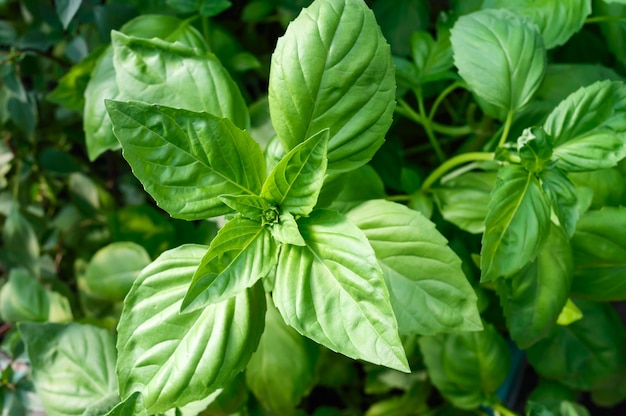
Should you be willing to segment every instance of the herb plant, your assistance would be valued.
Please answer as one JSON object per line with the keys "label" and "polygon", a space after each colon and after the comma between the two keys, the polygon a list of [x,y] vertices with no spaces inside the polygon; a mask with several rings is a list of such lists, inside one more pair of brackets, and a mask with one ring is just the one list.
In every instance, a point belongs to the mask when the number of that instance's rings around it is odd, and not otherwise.
{"label": "herb plant", "polygon": [[[287,28],[266,56],[249,54],[217,22],[229,13],[230,1],[164,1],[104,32],[110,39],[71,66],[44,51],[38,59],[62,65],[66,72],[46,102],[75,112],[59,121],[84,128],[85,161],[70,154],[75,145],[62,128],[37,126],[37,91],[26,94],[19,59],[30,59],[23,39],[7,35],[13,50],[3,58],[2,97],[8,138],[0,156],[12,176],[2,184],[3,234],[0,315],[4,321],[0,387],[6,414],[44,409],[47,415],[95,415],[362,414],[372,415],[516,413],[556,415],[589,414],[581,403],[613,407],[626,398],[625,326],[611,303],[626,300],[626,87],[622,81],[626,61],[620,48],[626,7],[615,1],[452,1],[429,28],[428,1],[409,1],[319,0],[311,2],[255,0],[238,9],[249,26],[282,19]],[[42,32],[57,28],[68,52],[89,26],[91,14],[112,16],[118,6],[56,1],[54,10],[38,9]],[[604,35],[603,55],[592,63],[567,63],[575,50]],[[536,380],[517,404],[509,401],[526,359]],[[339,392],[337,402],[315,402],[328,389]],[[104,159],[114,180],[96,179]],[[39,131],[59,140],[48,144],[43,152]],[[172,15],[152,14],[165,4]],[[405,22],[414,18],[423,25],[421,30]],[[115,166],[119,150],[126,161]],[[20,363],[32,366],[30,378]],[[141,188],[157,203],[154,209]]]}

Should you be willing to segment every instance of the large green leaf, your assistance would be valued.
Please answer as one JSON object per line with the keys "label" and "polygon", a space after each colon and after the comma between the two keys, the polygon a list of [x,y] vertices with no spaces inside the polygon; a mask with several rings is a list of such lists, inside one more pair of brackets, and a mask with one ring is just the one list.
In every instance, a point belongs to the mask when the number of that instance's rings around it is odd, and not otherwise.
{"label": "large green leaf", "polygon": [[[113,49],[110,45],[98,59],[85,90],[85,102],[83,115],[85,136],[89,158],[93,160],[107,150],[119,149],[120,145],[113,134],[111,122],[107,114],[104,102],[105,99],[122,99],[125,88],[121,92],[116,81],[113,63]],[[142,15],[124,25],[121,30],[124,34],[146,38],[158,38],[172,42],[180,42],[184,45],[201,50],[208,50],[201,34],[190,24],[190,20],[183,21],[173,16],[157,15]],[[138,95],[132,99],[142,99]]]}
{"label": "large green leaf", "polygon": [[487,324],[484,331],[460,334],[444,334],[432,337],[420,337],[419,343],[429,375],[431,381],[444,397],[458,407],[464,409],[473,409],[491,400],[493,395],[506,378],[509,370],[510,362],[509,348],[505,340],[492,325]]}
{"label": "large green leaf", "polygon": [[32,367],[32,377],[37,394],[43,402],[47,416],[58,416],[82,415],[85,410],[96,402],[109,396],[117,391],[117,385],[114,369],[116,353],[114,336],[112,332],[89,325],[72,324],[47,324],[23,323],[18,326],[25,344]]}
{"label": "large green leaf", "polygon": [[289,26],[284,36],[279,39],[271,63],[269,87],[269,101],[273,124],[283,146],[288,150],[325,128],[329,128],[328,168],[331,173],[350,170],[367,163],[383,143],[385,134],[390,126],[395,102],[395,85],[394,70],[389,47],[382,35],[373,14],[362,0],[329,0],[315,2],[303,11]]}
{"label": "large green leaf", "polygon": [[539,180],[534,175],[518,165],[509,165],[504,167],[499,171],[495,187],[491,194],[482,242],[481,257],[481,282],[487,282],[500,277],[507,277],[517,272],[528,263],[534,260],[541,248],[548,235],[550,227],[550,209],[547,198],[542,189]]}
{"label": "large green leaf", "polygon": [[306,246],[287,245],[282,248],[279,258],[273,295],[276,305],[287,324],[309,338],[351,358],[360,359],[404,371],[409,370],[404,351],[398,333],[397,325],[382,272],[378,265],[374,252],[362,231],[340,214],[332,211],[316,210],[307,218],[299,219],[300,230]]}
{"label": "large green leaf", "polygon": [[577,299],[576,304],[583,313],[583,318],[567,326],[558,325],[554,327],[549,337],[540,341],[527,350],[527,358],[539,375],[559,382],[574,389],[589,390],[608,378],[619,373],[626,363],[624,347],[624,326],[614,308],[609,303],[597,303]]}
{"label": "large green leaf", "polygon": [[578,199],[576,187],[565,173],[560,169],[556,167],[549,167],[540,173],[541,184],[551,206],[568,237],[571,237],[574,233],[579,216],[578,207]]}
{"label": "large green leaf", "polygon": [[396,203],[380,200],[367,202],[352,210],[347,214],[347,218],[363,230],[373,248],[383,272],[390,294],[391,302],[401,333],[410,334],[432,335],[440,333],[452,333],[482,329],[482,325],[477,307],[477,298],[461,267],[461,261],[448,245],[446,239],[436,230],[435,225],[418,212]]}
{"label": "large green leaf", "polygon": [[[198,268],[194,274],[190,285],[182,304],[183,310],[187,311],[210,304],[217,303],[236,295],[245,289],[251,287],[261,278],[266,276],[277,261],[277,247],[268,228],[259,222],[240,217],[236,217],[224,225],[212,241]],[[186,308],[195,304],[190,310]]]}
{"label": "large green leaf", "polygon": [[239,129],[228,119],[218,118],[209,114],[135,102],[126,103],[107,100],[107,109],[114,126],[114,131],[122,145],[124,156],[133,169],[133,172],[156,201],[158,205],[174,217],[190,220],[202,219],[227,213],[232,210],[217,197],[223,194],[258,194],[265,176],[265,163],[259,146],[246,132]]}
{"label": "large green leaf", "polygon": [[617,162],[626,156],[626,87],[622,82],[605,80],[580,89],[570,95],[557,106],[548,117],[544,124],[545,131],[553,137],[555,147],[553,157],[558,167],[566,171],[582,171],[593,170],[615,166]]}
{"label": "large green leaf", "polygon": [[206,397],[229,382],[234,376],[244,369],[259,341],[264,325],[265,299],[262,285],[258,284],[225,301],[188,313],[180,313],[180,307],[192,276],[208,247],[197,245],[184,245],[178,248],[165,252],[141,273],[125,300],[123,312],[118,325],[117,349],[119,354],[116,369],[118,377],[121,398],[125,400],[136,391],[142,392],[145,408],[151,413],[165,411]]}
{"label": "large green leaf", "polygon": [[474,93],[491,106],[495,106],[497,110],[490,115],[501,118],[509,112],[519,110],[528,104],[539,87],[544,75],[546,63],[546,54],[542,39],[537,27],[528,20],[505,9],[488,9],[460,17],[451,31],[451,39],[455,62],[460,74]]}
{"label": "large green leaf", "polygon": [[542,249],[535,260],[509,279],[501,279],[496,282],[496,287],[507,322],[507,327],[511,337],[520,348],[526,349],[549,334],[567,301],[573,276],[573,258],[567,235],[560,227],[552,224],[550,229],[550,233]]}
{"label": "large green leaf", "polygon": [[571,243],[574,252],[575,270],[572,292],[583,297],[600,301],[609,301],[626,300],[626,207],[611,208],[607,207],[596,211],[589,211],[582,216],[577,224],[577,228]]}
{"label": "large green leaf", "polygon": [[435,201],[445,220],[454,224],[463,230],[476,234],[483,233],[485,228],[485,219],[487,215],[487,209],[490,199],[490,194],[494,187],[496,176],[496,171],[488,171],[484,172],[469,172],[448,181],[435,188],[432,189]]}
{"label": "large green leaf", "polygon": [[327,149],[329,134],[329,130],[325,129],[290,150],[273,169],[268,176],[262,187],[261,196],[275,203],[282,212],[288,212],[295,215],[308,215],[316,205],[319,194],[323,184],[327,165]]}
{"label": "large green leaf", "polygon": [[515,1],[499,0],[485,0],[483,4],[483,8],[505,8],[523,16],[527,17],[535,23],[539,28],[543,37],[546,48],[549,49],[562,45],[573,35],[581,29],[587,16],[591,13],[591,0],[519,0]]}
{"label": "large green leaf", "polygon": [[292,328],[286,325],[280,314],[273,304],[270,298],[267,302],[268,308],[266,319],[265,329],[256,352],[252,356],[246,369],[246,381],[248,386],[262,404],[276,414],[288,416],[295,413],[295,408],[310,389],[315,379],[317,361],[319,354],[319,345],[302,336]]}
{"label": "large green leaf", "polygon": [[221,118],[229,118],[238,128],[247,129],[250,123],[246,104],[238,88],[218,59],[213,55],[179,43],[172,43],[157,38],[149,39],[127,36],[114,30],[112,37],[114,56],[113,60],[117,84],[121,89],[125,98],[208,113]]}
{"label": "large green leaf", "polygon": [[122,301],[131,287],[135,279],[141,271],[145,267],[151,262],[150,256],[142,246],[131,242],[114,242],[97,251],[90,260],[85,271],[85,284],[90,296],[101,299],[112,301]]}

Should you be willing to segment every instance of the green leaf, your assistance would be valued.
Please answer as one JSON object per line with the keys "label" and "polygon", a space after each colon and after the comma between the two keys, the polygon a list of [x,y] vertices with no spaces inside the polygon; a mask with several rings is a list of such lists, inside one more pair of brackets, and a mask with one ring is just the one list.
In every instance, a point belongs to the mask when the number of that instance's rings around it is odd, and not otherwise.
{"label": "green leaf", "polygon": [[228,73],[215,56],[194,48],[178,43],[171,43],[157,38],[147,39],[129,36],[113,31],[112,42],[114,53],[114,63],[117,85],[122,87],[123,97],[146,102],[195,111],[202,111],[220,118],[228,118],[240,129],[249,129],[249,116],[246,104],[238,88]]}
{"label": "green leaf", "polygon": [[450,401],[453,405],[462,409],[474,409],[486,402],[490,401],[493,395],[506,378],[509,370],[510,362],[509,348],[505,340],[492,325],[488,324],[483,331],[459,334],[447,334],[430,337],[420,337],[419,343],[429,375],[430,380],[445,398]]}
{"label": "green leaf", "polygon": [[409,55],[410,51],[410,46],[406,40],[410,38],[411,34],[418,30],[426,30],[429,26],[430,5],[428,0],[395,0],[393,3],[386,0],[374,0],[371,4],[378,23],[381,27],[382,33],[391,45],[393,55]]}
{"label": "green leaf", "polygon": [[271,63],[269,86],[269,102],[273,125],[285,149],[290,150],[303,141],[326,128],[329,128],[328,157],[328,173],[352,170],[368,162],[384,141],[384,137],[391,123],[395,101],[395,83],[394,70],[389,47],[382,35],[373,14],[362,0],[329,0],[315,2],[307,8],[289,25],[284,36],[278,41]]}
{"label": "green leaf", "polygon": [[619,206],[624,204],[622,202],[626,196],[626,176],[623,175],[618,168],[608,168],[584,172],[573,172],[568,175],[573,183],[575,184],[578,192],[586,191],[592,193],[590,204],[585,208],[594,209],[599,209],[605,206]]}
{"label": "green leaf", "polygon": [[448,245],[446,239],[436,230],[435,225],[418,212],[396,203],[380,200],[366,202],[349,212],[346,217],[364,232],[373,248],[383,272],[390,294],[391,303],[398,323],[400,333],[428,335],[481,330],[482,325],[477,307],[477,298],[461,267],[461,261]]}
{"label": "green leaf", "polygon": [[122,301],[131,287],[134,281],[141,271],[145,267],[151,262],[150,256],[142,246],[131,242],[114,242],[97,251],[88,263],[85,273],[85,284],[90,296],[100,299],[112,301]]}
{"label": "green leaf", "polygon": [[605,80],[580,89],[570,95],[557,106],[548,117],[544,124],[544,129],[554,139],[554,151],[553,158],[559,168],[569,172],[585,171],[611,167],[626,156],[626,88],[622,82]]}
{"label": "green leaf", "polygon": [[265,221],[271,222],[273,214],[269,212],[273,212],[277,214],[277,211],[266,199],[256,195],[219,195],[218,197],[221,201],[232,209],[240,213],[243,217],[260,222]]}
{"label": "green leaf", "polygon": [[546,54],[542,39],[537,27],[525,18],[503,9],[488,9],[460,17],[451,30],[451,41],[454,54],[454,61],[462,77],[467,83],[469,87],[480,99],[497,108],[489,114],[501,118],[508,113],[520,110],[530,102],[540,85],[544,75],[546,63]]}
{"label": "green leaf", "polygon": [[264,407],[276,414],[285,415],[295,414],[295,408],[300,402],[303,397],[312,387],[315,380],[316,369],[319,353],[319,346],[301,335],[286,324],[269,297],[267,301],[268,308],[266,316],[265,330],[256,351],[251,358],[246,369],[246,379],[247,385]]}
{"label": "green leaf", "polygon": [[512,2],[505,0],[486,0],[483,4],[483,8],[505,8],[530,19],[539,27],[547,50],[564,44],[577,32],[581,29],[585,22],[586,17],[591,14],[591,0],[520,0]]}
{"label": "green leaf", "polygon": [[435,41],[431,35],[425,31],[417,31],[411,35],[410,41],[411,47],[411,56],[416,69],[416,76],[413,80],[418,86],[425,83],[451,77],[451,69],[453,65],[453,61],[452,50],[449,36],[441,37]]}
{"label": "green leaf", "polygon": [[527,350],[527,358],[537,373],[543,377],[556,380],[569,387],[580,390],[590,390],[607,378],[620,372],[626,362],[624,355],[624,327],[617,313],[610,304],[585,301],[578,299],[577,304],[583,314],[583,318],[567,326],[555,326],[549,337],[539,342]]}
{"label": "green leaf", "polygon": [[626,207],[615,208],[607,207],[601,210],[589,211],[581,216],[571,243],[574,254],[575,264],[575,271],[572,292],[579,296],[598,301],[611,301],[626,300]]}
{"label": "green leaf", "polygon": [[273,202],[280,208],[281,212],[287,212],[297,215],[308,215],[316,204],[321,189],[324,182],[327,164],[327,148],[329,133],[329,129],[324,129],[294,148],[285,155],[269,174],[263,185],[261,192],[262,197]]}
{"label": "green leaf", "polygon": [[4,224],[2,231],[2,237],[4,245],[3,250],[7,257],[9,266],[20,266],[28,270],[34,276],[39,276],[40,270],[39,260],[40,250],[38,239],[33,228],[29,222],[21,213],[18,204],[13,204]]}
{"label": "green leaf", "polygon": [[55,9],[64,29],[67,29],[71,21],[76,14],[82,4],[82,0],[55,0]]}
{"label": "green leaf", "polygon": [[227,0],[166,0],[166,4],[168,5],[177,11],[184,14],[198,13],[203,16],[210,17],[217,15],[231,7],[232,5],[231,1]]}
{"label": "green leaf", "polygon": [[583,316],[582,312],[571,299],[568,298],[566,303],[559,315],[557,320],[557,324],[560,325],[566,326],[581,319]]}
{"label": "green leaf", "polygon": [[126,298],[118,327],[117,349],[119,353],[116,370],[118,377],[121,398],[125,400],[135,391],[143,393],[144,405],[149,413],[162,412],[204,398],[226,384],[238,373],[244,369],[260,338],[264,325],[265,300],[262,285],[257,285],[221,303],[188,313],[180,314],[180,307],[192,276],[208,247],[198,245],[185,245],[165,252],[141,273]]}
{"label": "green leaf", "polygon": [[540,250],[549,233],[550,227],[550,209],[547,198],[542,189],[539,181],[534,175],[518,165],[509,165],[504,167],[499,171],[495,187],[491,194],[487,216],[485,220],[485,232],[482,239],[481,262],[481,282],[487,282],[502,277],[508,277],[519,271],[528,263],[534,260]]}
{"label": "green leaf", "polygon": [[266,276],[277,261],[277,244],[273,241],[270,230],[258,222],[240,217],[236,217],[224,225],[212,242],[194,274],[190,286],[180,308],[186,312],[211,304],[221,302],[236,295],[255,284],[259,279]]}
{"label": "green leaf", "polygon": [[524,130],[522,134],[517,140],[517,148],[521,161],[521,165],[527,170],[534,173],[542,171],[549,162],[552,155],[553,148],[551,139],[541,127],[532,127]]}
{"label": "green leaf", "polygon": [[0,318],[4,321],[8,322],[29,321],[47,321],[50,309],[50,303],[47,292],[41,284],[36,279],[23,269],[11,269],[8,280],[0,289]]}
{"label": "green leaf", "polygon": [[363,233],[342,215],[332,211],[316,210],[307,218],[301,218],[298,223],[306,246],[287,245],[282,247],[276,273],[276,280],[273,294],[275,303],[286,323],[302,334],[331,349],[352,358],[359,359],[407,372],[409,368],[398,333],[397,326],[382,273],[377,263],[374,252]]}
{"label": "green leaf", "polygon": [[107,109],[114,126],[114,131],[122,145],[124,156],[133,169],[135,175],[162,208],[173,217],[190,220],[203,219],[228,213],[230,209],[218,197],[223,194],[240,194],[257,195],[265,175],[265,163],[259,146],[245,131],[239,130],[229,119],[221,119],[208,114],[136,102],[125,103],[107,100]]}
{"label": "green leaf", "polygon": [[554,167],[549,167],[540,173],[541,184],[550,204],[551,208],[555,213],[560,223],[569,238],[573,237],[579,216],[578,207],[578,196],[575,186],[569,178],[561,169]]}
{"label": "green leaf", "polygon": [[104,416],[149,416],[143,405],[143,401],[142,396],[140,392],[135,392],[128,397],[128,398],[117,405]]}
{"label": "green leaf", "polygon": [[[327,208],[344,213],[364,202],[373,199],[382,199],[386,196],[385,185],[375,170],[369,165],[365,165],[361,167],[342,175],[337,181],[340,190],[335,190],[328,195],[332,202]],[[322,191],[322,195],[326,195],[328,187],[326,183]],[[367,183],[367,187],[362,185]]]}
{"label": "green leaf", "polygon": [[109,331],[89,325],[81,325],[76,323],[64,324],[47,324],[23,323],[18,326],[25,344],[32,367],[32,377],[37,394],[43,402],[47,415],[53,416],[81,415],[89,406],[117,391],[117,384],[114,371],[116,353],[114,335]]}
{"label": "green leaf", "polygon": [[[124,87],[121,93],[116,80],[115,69],[113,63],[113,47],[109,46],[99,58],[91,75],[84,94],[85,102],[83,117],[86,143],[90,160],[94,160],[105,151],[119,149],[120,146],[112,131],[112,126],[104,104],[104,99],[120,99],[124,97],[124,92],[128,90]],[[173,16],[157,15],[143,15],[132,20],[123,26],[121,31],[129,35],[147,38],[159,38],[172,42],[179,42],[187,46],[201,50],[208,50],[201,34],[191,25],[189,20],[183,21]],[[136,90],[133,99],[142,98]]]}
{"label": "green leaf", "polygon": [[278,223],[271,226],[271,232],[276,241],[283,244],[290,244],[304,247],[305,243],[299,231],[298,225],[293,215],[288,212],[286,212],[280,215]]}
{"label": "green leaf", "polygon": [[525,349],[547,336],[557,320],[563,308],[567,303],[573,275],[573,260],[571,250],[567,236],[560,227],[552,224],[546,241],[534,262],[530,263],[509,279],[501,279],[496,282],[496,288],[507,323],[507,327],[511,337],[521,349]]}
{"label": "green leaf", "polygon": [[64,76],[59,79],[58,84],[52,92],[46,96],[46,99],[56,104],[60,105],[77,112],[82,113],[84,108],[85,100],[84,94],[92,73],[104,50],[99,48],[89,55],[78,64],[74,65]]}

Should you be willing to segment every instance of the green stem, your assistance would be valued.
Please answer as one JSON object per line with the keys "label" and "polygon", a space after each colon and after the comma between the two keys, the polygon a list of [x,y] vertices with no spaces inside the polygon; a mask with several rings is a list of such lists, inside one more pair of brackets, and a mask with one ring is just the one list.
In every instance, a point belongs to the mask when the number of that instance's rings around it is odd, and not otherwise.
{"label": "green stem", "polygon": [[[430,124],[433,131],[439,133],[449,136],[466,136],[472,133],[472,129],[469,125],[459,126],[450,126],[444,125],[431,121]],[[396,107],[395,112],[423,126],[424,126],[428,123],[428,119],[421,116],[416,112],[402,99],[398,99],[399,106]]]}
{"label": "green stem", "polygon": [[422,191],[425,192],[429,190],[432,185],[449,171],[458,166],[467,163],[477,161],[488,161],[493,160],[495,154],[490,152],[471,152],[469,153],[464,153],[453,157],[442,164],[437,168],[427,177],[422,185]]}
{"label": "green stem", "polygon": [[463,86],[462,82],[456,81],[443,90],[435,100],[428,116],[428,118],[431,122],[433,120],[437,110],[442,101],[452,92],[458,88]]}
{"label": "green stem", "polygon": [[626,21],[626,18],[625,18],[621,16],[595,16],[586,19],[584,24],[590,24],[608,22],[621,22]]}
{"label": "green stem", "polygon": [[506,120],[505,122],[503,131],[498,144],[498,147],[503,147],[508,137],[509,132],[512,124],[514,112],[511,109],[507,114]]}
{"label": "green stem", "polygon": [[489,406],[498,414],[504,416],[519,416],[514,412],[512,411],[503,405],[499,403],[493,403]]}
{"label": "green stem", "polygon": [[209,25],[209,18],[205,16],[202,16],[201,19],[202,26],[203,36],[207,44],[210,45]]}
{"label": "green stem", "polygon": [[427,117],[424,102],[422,93],[421,89],[416,89],[415,94],[417,99],[419,111],[420,115],[425,122],[423,125],[427,136],[439,161],[442,162],[446,160],[446,157],[432,129],[432,124],[430,118]]}
{"label": "green stem", "polygon": [[400,202],[404,202],[412,200],[410,195],[393,195],[391,196],[386,196],[385,199],[389,201]]}

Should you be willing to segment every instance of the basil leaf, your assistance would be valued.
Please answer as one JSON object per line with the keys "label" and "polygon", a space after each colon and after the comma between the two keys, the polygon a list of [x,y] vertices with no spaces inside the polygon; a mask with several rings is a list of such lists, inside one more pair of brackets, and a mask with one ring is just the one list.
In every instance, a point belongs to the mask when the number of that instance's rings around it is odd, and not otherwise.
{"label": "basil leaf", "polygon": [[551,207],[569,238],[574,234],[579,215],[578,208],[578,196],[576,191],[576,187],[565,173],[557,167],[551,167],[543,170],[540,174],[541,185],[547,197]]}
{"label": "basil leaf", "polygon": [[496,171],[488,171],[486,172],[469,172],[448,181],[435,188],[432,189],[435,201],[444,219],[460,228],[473,234],[479,234],[484,232],[485,228],[485,219],[488,212],[487,207],[490,200],[490,194],[494,187],[496,179]]}
{"label": "basil leaf", "polygon": [[305,243],[299,231],[297,223],[293,215],[288,212],[282,213],[279,218],[279,222],[271,226],[271,231],[272,235],[279,243],[286,244],[290,244],[304,247]]}
{"label": "basil leaf", "polygon": [[[115,76],[115,69],[113,63],[113,46],[108,46],[97,61],[85,90],[85,102],[83,115],[85,135],[89,159],[93,161],[101,154],[107,150],[119,149],[120,145],[112,132],[111,122],[107,114],[104,102],[105,99],[121,99],[123,95],[118,87]],[[149,38],[159,38],[172,42],[179,42],[187,46],[201,50],[208,50],[201,34],[190,24],[189,20],[183,21],[173,16],[155,15],[144,15],[133,19],[122,27],[121,31],[126,34],[138,37]],[[133,99],[140,99],[141,95],[136,95]]]}
{"label": "basil leaf", "polygon": [[578,299],[576,303],[583,313],[583,318],[567,326],[558,325],[554,327],[549,337],[540,341],[527,350],[527,358],[537,373],[543,377],[553,379],[571,388],[581,390],[590,390],[607,378],[619,373],[626,363],[624,348],[624,327],[618,315],[611,305],[606,303],[596,303]]}
{"label": "basil leaf", "polygon": [[395,83],[394,70],[389,46],[383,37],[372,12],[362,0],[327,0],[313,3],[310,7],[303,9],[298,17],[288,27],[285,34],[278,42],[271,62],[269,86],[269,102],[273,125],[285,149],[290,150],[303,141],[324,129],[329,127],[328,158],[329,173],[352,170],[368,162],[384,141],[384,137],[391,123],[395,100]]}
{"label": "basil leaf", "polygon": [[495,187],[492,193],[485,222],[485,232],[482,239],[481,262],[482,277],[480,282],[487,282],[500,277],[507,277],[519,271],[524,266],[535,259],[548,235],[550,227],[550,209],[547,198],[542,189],[539,180],[534,175],[518,165],[509,165],[504,167],[499,171]]}
{"label": "basil leaf", "polygon": [[558,167],[568,172],[575,172],[593,170],[615,166],[626,154],[626,88],[622,82],[605,80],[580,89],[570,95],[557,106],[548,117],[544,124],[545,131],[553,137],[554,143],[553,159]]}
{"label": "basil leaf", "polygon": [[271,218],[265,218],[265,215],[270,215],[268,211],[275,211],[268,201],[261,197],[256,195],[219,195],[218,198],[225,204],[234,210],[240,213],[243,217],[260,222],[261,222],[265,219],[271,222]]}
{"label": "basil leaf", "polygon": [[114,368],[116,356],[114,336],[112,332],[89,325],[81,325],[76,323],[64,324],[45,323],[45,324],[23,323],[18,326],[32,366],[32,378],[37,394],[41,399],[47,415],[54,416],[79,415],[94,403],[118,391]]}
{"label": "basil leaf", "polygon": [[552,224],[546,241],[534,262],[530,263],[509,279],[501,279],[496,282],[496,287],[507,323],[507,327],[511,337],[521,349],[525,349],[547,336],[557,320],[568,299],[573,273],[573,258],[567,235],[560,227]]}
{"label": "basil leaf", "polygon": [[252,286],[261,278],[267,275],[277,260],[277,248],[267,227],[258,222],[240,217],[236,217],[224,225],[212,241],[198,268],[194,274],[188,290],[180,308],[186,312],[225,300]]}
{"label": "basil leaf", "polygon": [[286,415],[291,414],[304,396],[311,388],[315,380],[316,370],[320,347],[310,340],[302,336],[286,324],[270,298],[267,302],[268,309],[266,315],[265,329],[256,351],[252,356],[246,368],[246,380],[247,384],[261,404],[275,414]]}
{"label": "basil leaf", "polygon": [[126,103],[107,100],[107,108],[114,126],[114,131],[122,145],[125,157],[136,176],[161,207],[173,217],[190,220],[204,219],[230,212],[230,208],[218,198],[223,194],[238,194],[257,195],[265,175],[265,165],[262,153],[257,143],[244,131],[240,130],[228,119],[221,119],[208,114],[135,102]]}
{"label": "basil leaf", "polygon": [[198,245],[184,245],[175,249],[164,252],[140,274],[126,298],[118,327],[117,347],[118,351],[117,372],[121,398],[125,400],[137,391],[142,393],[146,410],[151,414],[168,410],[204,398],[226,384],[245,367],[257,345],[264,327],[265,300],[262,285],[256,285],[221,303],[210,305],[203,309],[181,314],[179,310],[189,282],[207,247]]}
{"label": "basil leaf", "polygon": [[375,253],[383,272],[390,294],[391,303],[398,323],[400,333],[429,335],[480,330],[482,325],[477,307],[477,298],[461,267],[461,260],[449,247],[445,238],[436,230],[435,225],[418,212],[392,202],[379,200],[367,202],[352,210],[347,215],[348,219],[364,231]]}
{"label": "basil leaf", "polygon": [[551,139],[541,127],[532,127],[524,130],[522,134],[517,140],[517,148],[521,161],[521,165],[527,170],[534,173],[542,171],[548,164],[552,155],[553,148]]}
{"label": "basil leaf", "polygon": [[451,30],[451,41],[454,54],[454,63],[471,90],[493,110],[486,108],[491,116],[501,118],[508,113],[522,109],[530,102],[540,85],[544,75],[546,63],[546,54],[542,39],[537,27],[528,20],[505,9],[488,9],[460,17]]}
{"label": "basil leaf", "polygon": [[10,271],[8,279],[0,288],[0,319],[7,322],[30,321],[47,321],[49,317],[50,307],[50,302],[48,293],[38,280],[22,269],[15,268]]}
{"label": "basil leaf", "polygon": [[571,242],[574,253],[575,265],[575,271],[572,292],[580,296],[599,301],[609,301],[626,300],[626,207],[613,208],[606,207],[601,210],[595,211],[589,211],[582,216],[578,222],[576,232]]}
{"label": "basil leaf", "polygon": [[409,370],[382,273],[377,263],[375,255],[364,234],[341,214],[332,211],[316,210],[307,218],[301,218],[298,223],[305,246],[286,245],[282,248],[279,258],[273,295],[275,303],[286,323],[302,334],[331,349],[352,358],[359,359],[407,372]]}
{"label": "basil leaf", "polygon": [[583,172],[573,172],[568,175],[576,187],[578,192],[587,191],[592,194],[589,209],[599,209],[605,206],[618,206],[626,204],[626,176],[620,172],[619,168],[609,168]]}
{"label": "basil leaf", "polygon": [[122,87],[123,96],[136,100],[208,113],[220,118],[229,118],[239,129],[248,129],[250,124],[247,106],[238,88],[226,70],[215,56],[179,43],[172,43],[156,38],[146,39],[124,35],[120,32],[113,31],[111,36],[114,53],[113,59],[117,85]]}
{"label": "basil leaf", "polygon": [[5,255],[8,266],[19,266],[24,268],[34,276],[40,276],[40,263],[39,259],[40,253],[40,248],[37,236],[31,224],[27,219],[20,211],[18,204],[14,203],[11,207],[2,229],[2,240],[3,244],[2,251],[3,258]]}
{"label": "basil leaf", "polygon": [[[336,183],[339,189],[335,189],[325,184],[322,191],[322,195],[327,194],[331,202],[327,209],[335,210],[344,213],[364,202],[373,199],[381,199],[386,196],[385,185],[374,168],[369,165],[365,165],[341,176],[332,184]],[[367,187],[362,185],[367,183]]]}
{"label": "basil leaf", "polygon": [[455,406],[464,409],[473,409],[490,400],[495,392],[504,381],[509,371],[510,361],[509,347],[504,339],[491,324],[486,324],[483,331],[459,334],[444,334],[431,337],[422,337],[418,340],[431,381],[443,396]]}
{"label": "basil leaf", "polygon": [[263,185],[261,192],[262,197],[275,203],[281,211],[297,215],[308,215],[316,204],[323,183],[327,165],[327,148],[329,133],[329,129],[324,129],[297,146],[285,155],[269,174]]}
{"label": "basil leaf", "polygon": [[483,4],[483,8],[505,8],[528,18],[534,22],[539,28],[543,37],[546,49],[550,49],[562,45],[576,33],[581,29],[585,22],[586,17],[591,14],[591,0],[544,0],[540,2],[533,0],[520,0],[513,2],[505,0],[486,0]]}
{"label": "basil leaf", "polygon": [[143,405],[143,401],[142,396],[140,392],[135,392],[128,397],[128,398],[117,405],[108,412],[105,416],[149,416]]}
{"label": "basil leaf", "polygon": [[411,47],[411,55],[416,71],[415,77],[411,80],[418,86],[425,83],[442,79],[451,78],[452,73],[451,70],[453,63],[452,50],[449,36],[439,37],[436,42],[431,35],[425,31],[417,31],[411,35],[410,41]]}

